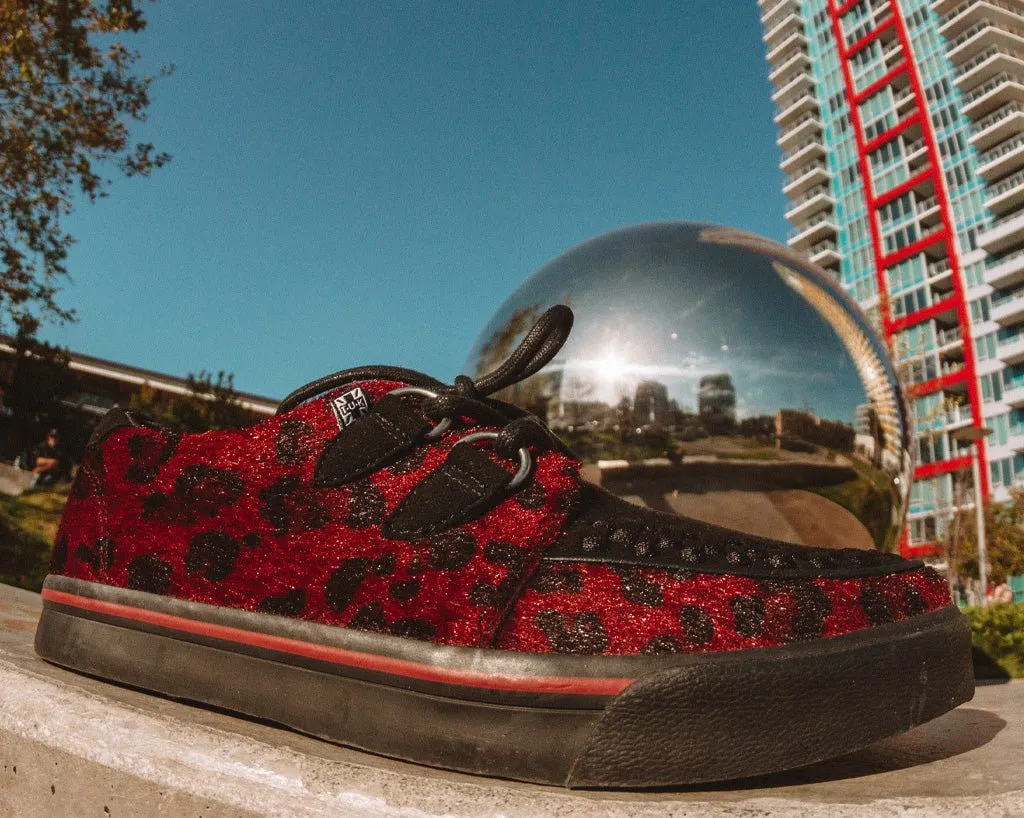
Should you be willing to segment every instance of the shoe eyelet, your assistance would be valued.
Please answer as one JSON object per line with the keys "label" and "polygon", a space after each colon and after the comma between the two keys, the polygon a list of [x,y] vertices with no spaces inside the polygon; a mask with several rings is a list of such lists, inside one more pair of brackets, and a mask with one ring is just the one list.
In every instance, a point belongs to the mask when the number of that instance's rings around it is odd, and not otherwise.
{"label": "shoe eyelet", "polygon": [[[521,446],[518,450],[519,462],[519,468],[506,487],[512,491],[522,485],[531,473],[533,465],[533,459],[528,449]],[[470,443],[482,440],[493,441],[499,437],[499,433],[491,431],[477,431],[469,434],[457,441],[455,445]]]}
{"label": "shoe eyelet", "polygon": [[[415,395],[431,399],[439,397],[438,393],[428,389],[420,387],[399,387],[387,393],[389,395],[403,396],[404,395]],[[453,421],[451,417],[444,417],[429,431],[425,433],[424,438],[430,440],[435,440],[442,436],[451,426]]]}

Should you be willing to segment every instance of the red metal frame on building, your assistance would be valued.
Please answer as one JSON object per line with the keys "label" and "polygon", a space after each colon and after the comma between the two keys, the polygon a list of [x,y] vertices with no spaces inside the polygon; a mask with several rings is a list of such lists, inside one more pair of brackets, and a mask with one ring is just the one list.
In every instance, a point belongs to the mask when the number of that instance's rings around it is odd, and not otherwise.
{"label": "red metal frame on building", "polygon": [[[974,347],[951,207],[932,125],[906,25],[897,0],[888,0],[890,16],[849,46],[844,39],[840,18],[858,4],[857,0],[847,0],[837,7],[836,0],[827,0],[833,33],[843,73],[868,215],[876,271],[881,319],[885,338],[891,349],[893,335],[951,309],[955,310],[963,341],[964,366],[962,371],[918,384],[910,391],[914,398],[965,381],[974,427],[983,426],[981,398],[976,375]],[[894,320],[891,312],[886,274],[888,269],[940,242],[944,244],[952,275],[953,295],[927,308]],[[890,202],[928,180],[934,184],[942,225],[940,229],[893,253],[887,253],[882,240],[878,211]],[[875,195],[869,154],[898,136],[915,122],[919,122],[927,151],[928,167],[900,185]],[[869,141],[865,141],[859,107],[860,103],[892,83],[903,73],[907,74],[914,101],[914,110],[893,127]],[[904,58],[897,67],[864,89],[856,89],[849,59],[890,29],[894,31]],[[914,477],[923,479],[971,467],[971,458],[962,456],[916,467]],[[976,444],[979,448],[982,496],[988,498],[989,479],[985,446],[982,439]],[[906,556],[922,556],[935,552],[934,545],[910,545],[905,536],[899,549]]]}

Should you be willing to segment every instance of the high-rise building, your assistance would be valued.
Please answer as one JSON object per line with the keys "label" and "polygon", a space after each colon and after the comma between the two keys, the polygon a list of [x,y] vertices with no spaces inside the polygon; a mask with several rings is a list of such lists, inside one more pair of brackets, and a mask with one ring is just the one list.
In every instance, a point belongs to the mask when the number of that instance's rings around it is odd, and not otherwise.
{"label": "high-rise building", "polygon": [[958,429],[987,426],[995,432],[979,445],[982,495],[1000,500],[1015,482],[1024,482],[1024,0],[759,0],[782,157],[783,190],[789,200],[786,216],[793,226],[788,244],[831,271],[883,332],[905,376],[918,431],[915,443],[916,468],[905,550],[914,555],[931,553],[955,507],[973,501],[970,445],[955,436]]}

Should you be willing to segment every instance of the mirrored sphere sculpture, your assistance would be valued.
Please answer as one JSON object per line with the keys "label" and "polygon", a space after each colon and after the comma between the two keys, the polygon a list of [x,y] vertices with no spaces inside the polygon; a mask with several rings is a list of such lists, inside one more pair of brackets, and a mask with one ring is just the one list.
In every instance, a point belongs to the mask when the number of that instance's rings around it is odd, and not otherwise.
{"label": "mirrored sphere sculpture", "polygon": [[508,298],[478,338],[464,371],[479,374],[496,368],[545,309],[560,302],[572,306],[577,319],[569,342],[546,368],[498,396],[544,417],[584,461],[584,476],[633,502],[768,537],[815,546],[896,549],[902,526],[912,475],[906,405],[883,342],[829,274],[778,243],[735,229],[694,223],[672,222],[641,225],[606,234],[574,247],[539,270]]}

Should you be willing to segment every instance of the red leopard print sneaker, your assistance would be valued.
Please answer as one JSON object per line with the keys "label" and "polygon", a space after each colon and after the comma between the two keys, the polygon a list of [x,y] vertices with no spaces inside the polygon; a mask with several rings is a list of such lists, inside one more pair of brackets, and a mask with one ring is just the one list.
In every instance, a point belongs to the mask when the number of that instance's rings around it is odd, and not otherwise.
{"label": "red leopard print sneaker", "polygon": [[546,313],[505,365],[475,382],[463,376],[451,387],[409,370],[374,366],[335,374],[301,388],[283,402],[277,415],[246,429],[180,436],[115,408],[94,433],[65,511],[45,588],[35,648],[44,659],[94,676],[266,719],[325,739],[383,755],[461,771],[578,787],[679,785],[779,771],[838,755],[925,722],[972,698],[970,633],[939,574],[924,565],[879,552],[822,550],[762,539],[629,505],[580,479],[578,461],[536,417],[487,396],[541,369],[564,343],[573,317],[566,307]]}

